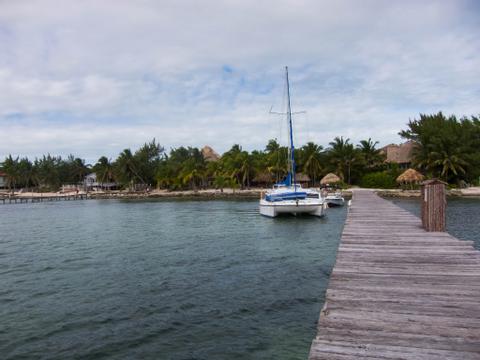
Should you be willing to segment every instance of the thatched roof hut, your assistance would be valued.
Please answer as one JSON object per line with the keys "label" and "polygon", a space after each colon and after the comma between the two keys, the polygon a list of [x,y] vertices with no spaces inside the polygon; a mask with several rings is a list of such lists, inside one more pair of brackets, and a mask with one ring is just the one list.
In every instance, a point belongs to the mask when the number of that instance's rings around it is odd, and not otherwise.
{"label": "thatched roof hut", "polygon": [[301,173],[297,173],[295,177],[295,181],[298,183],[306,183],[310,182],[311,179],[310,178],[307,174]]}
{"label": "thatched roof hut", "polygon": [[258,184],[271,184],[273,181],[272,175],[270,173],[266,172],[259,172],[254,178],[252,182]]}
{"label": "thatched roof hut", "polygon": [[414,150],[416,143],[413,141],[407,141],[407,142],[399,145],[395,144],[390,144],[380,149],[381,153],[386,154],[386,163],[397,163],[404,166],[410,164],[412,161]]}
{"label": "thatched roof hut", "polygon": [[216,161],[220,159],[220,155],[213,150],[210,146],[207,145],[203,147],[201,151],[203,156],[206,161]]}
{"label": "thatched roof hut", "polygon": [[337,183],[341,181],[340,177],[332,173],[329,173],[321,179],[320,184],[323,185],[332,184]]}
{"label": "thatched roof hut", "polygon": [[424,175],[423,175],[417,171],[411,168],[409,168],[399,176],[397,177],[396,181],[399,183],[418,183],[424,180]]}

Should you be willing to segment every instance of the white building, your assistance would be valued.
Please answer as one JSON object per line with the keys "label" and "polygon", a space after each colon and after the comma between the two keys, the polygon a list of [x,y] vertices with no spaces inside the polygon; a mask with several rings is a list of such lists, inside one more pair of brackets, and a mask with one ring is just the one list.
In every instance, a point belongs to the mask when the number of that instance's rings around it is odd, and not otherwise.
{"label": "white building", "polygon": [[6,173],[0,171],[0,188],[6,188],[7,186],[7,174],[4,174]]}
{"label": "white building", "polygon": [[84,187],[89,190],[111,190],[117,188],[117,183],[113,182],[98,182],[96,173],[91,173],[87,175],[86,175],[84,179]]}

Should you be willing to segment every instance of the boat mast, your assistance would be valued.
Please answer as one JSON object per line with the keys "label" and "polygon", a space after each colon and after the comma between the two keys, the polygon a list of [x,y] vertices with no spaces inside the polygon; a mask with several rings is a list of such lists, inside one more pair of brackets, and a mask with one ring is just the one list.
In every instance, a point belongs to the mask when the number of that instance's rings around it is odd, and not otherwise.
{"label": "boat mast", "polygon": [[295,183],[296,184],[295,168],[294,149],[293,138],[292,115],[291,108],[290,93],[289,89],[288,66],[286,66],[285,69],[286,76],[287,96],[287,119],[289,123],[290,146],[290,182],[293,183],[295,193],[296,189]]}

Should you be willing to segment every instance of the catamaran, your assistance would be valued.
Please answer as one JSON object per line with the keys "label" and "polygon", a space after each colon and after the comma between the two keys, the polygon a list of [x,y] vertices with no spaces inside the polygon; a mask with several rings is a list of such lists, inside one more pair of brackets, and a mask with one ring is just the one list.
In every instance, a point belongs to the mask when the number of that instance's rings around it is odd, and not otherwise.
{"label": "catamaran", "polygon": [[267,191],[264,196],[262,193],[259,205],[260,214],[270,217],[275,217],[281,214],[308,214],[321,217],[325,215],[326,204],[320,192],[313,189],[303,189],[300,184],[296,183],[295,163],[293,137],[292,115],[290,98],[290,94],[288,72],[288,67],[285,67],[286,90],[287,102],[287,110],[286,114],[288,123],[290,143],[288,161],[288,174],[282,182],[274,185],[272,190]]}

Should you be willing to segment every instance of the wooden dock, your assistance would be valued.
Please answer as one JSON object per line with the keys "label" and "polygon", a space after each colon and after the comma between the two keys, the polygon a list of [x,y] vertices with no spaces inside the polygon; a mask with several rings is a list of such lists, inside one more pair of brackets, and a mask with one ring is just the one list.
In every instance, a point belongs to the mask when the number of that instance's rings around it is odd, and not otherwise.
{"label": "wooden dock", "polygon": [[85,200],[91,198],[86,194],[57,194],[59,195],[37,196],[20,196],[16,195],[14,196],[0,196],[0,204],[7,204],[28,203],[54,201],[58,201],[65,200],[63,201],[80,200]]}
{"label": "wooden dock", "polygon": [[352,205],[348,214],[336,260],[327,291],[325,305],[320,315],[317,337],[312,342],[309,360],[400,359],[443,360],[447,359],[480,360],[480,252],[474,249],[472,241],[462,241],[446,233],[423,231],[419,218],[369,191],[354,191]]}

